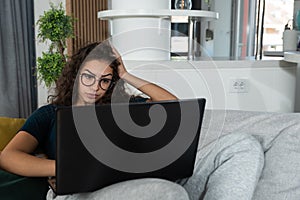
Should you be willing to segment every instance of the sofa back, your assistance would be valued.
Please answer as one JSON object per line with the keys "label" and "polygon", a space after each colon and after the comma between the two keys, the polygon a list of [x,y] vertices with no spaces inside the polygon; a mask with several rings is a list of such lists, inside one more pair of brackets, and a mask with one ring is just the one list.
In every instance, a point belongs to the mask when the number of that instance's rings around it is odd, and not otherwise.
{"label": "sofa back", "polygon": [[0,117],[0,150],[1,152],[8,143],[15,135],[22,126],[24,123],[26,119],[22,118],[16,118]]}

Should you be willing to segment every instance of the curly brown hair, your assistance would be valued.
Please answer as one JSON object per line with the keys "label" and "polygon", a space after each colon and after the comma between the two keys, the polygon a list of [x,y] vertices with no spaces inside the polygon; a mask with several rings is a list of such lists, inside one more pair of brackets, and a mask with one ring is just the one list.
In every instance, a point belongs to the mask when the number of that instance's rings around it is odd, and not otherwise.
{"label": "curly brown hair", "polygon": [[113,69],[113,74],[112,79],[115,84],[107,90],[102,98],[94,104],[106,104],[111,102],[112,93],[114,92],[114,97],[118,98],[120,101],[131,98],[125,91],[124,81],[119,77],[118,72],[118,67],[120,64],[109,42],[103,42],[101,43],[97,42],[88,45],[80,49],[69,59],[64,68],[60,76],[56,82],[56,86],[54,90],[54,95],[48,95],[48,101],[53,104],[67,106],[71,106],[73,101],[74,103],[77,98],[78,77],[77,75],[80,69],[84,64],[84,63],[95,59],[108,62],[110,67]]}

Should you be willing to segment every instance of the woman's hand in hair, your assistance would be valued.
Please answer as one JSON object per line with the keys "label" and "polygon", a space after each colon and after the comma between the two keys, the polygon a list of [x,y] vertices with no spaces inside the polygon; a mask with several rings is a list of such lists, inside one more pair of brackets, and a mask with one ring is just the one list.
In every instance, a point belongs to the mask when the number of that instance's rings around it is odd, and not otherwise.
{"label": "woman's hand in hair", "polygon": [[118,51],[113,47],[112,48],[113,52],[120,63],[118,70],[119,77],[132,86],[136,88],[149,97],[148,101],[153,101],[172,100],[177,99],[177,97],[168,91],[163,88],[162,88],[155,84],[135,76],[132,74],[128,73],[124,65],[121,57]]}
{"label": "woman's hand in hair", "polygon": [[118,67],[118,74],[121,79],[128,73],[125,67],[122,59],[121,56],[117,50],[112,46],[113,53],[114,53],[116,57],[120,64]]}

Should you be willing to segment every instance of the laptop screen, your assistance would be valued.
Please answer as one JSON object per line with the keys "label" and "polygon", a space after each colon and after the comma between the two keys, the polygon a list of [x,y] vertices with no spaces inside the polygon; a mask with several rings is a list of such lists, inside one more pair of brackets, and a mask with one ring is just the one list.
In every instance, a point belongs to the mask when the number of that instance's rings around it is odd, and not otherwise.
{"label": "laptop screen", "polygon": [[[104,105],[85,106],[75,107],[62,107],[57,109],[57,150],[56,173],[56,193],[61,194],[66,194],[92,191],[121,181],[145,177],[162,178],[174,181],[178,179],[187,177],[192,175],[199,137],[202,120],[205,104],[205,99],[190,99],[186,100],[167,101],[146,103],[133,103],[129,104],[123,103]],[[74,178],[79,181],[74,182]]]}

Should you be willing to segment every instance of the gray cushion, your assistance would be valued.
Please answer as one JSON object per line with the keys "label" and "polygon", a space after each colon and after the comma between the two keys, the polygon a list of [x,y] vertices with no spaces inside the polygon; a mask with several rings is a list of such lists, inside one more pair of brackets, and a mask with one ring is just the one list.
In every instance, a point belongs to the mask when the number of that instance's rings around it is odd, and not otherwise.
{"label": "gray cushion", "polygon": [[300,195],[300,113],[270,113],[262,112],[240,111],[229,110],[225,111],[221,110],[206,110],[203,124],[199,148],[208,144],[212,141],[216,139],[221,135],[236,132],[246,133],[252,135],[259,140],[265,153],[265,165],[255,193],[255,199],[299,199]]}

